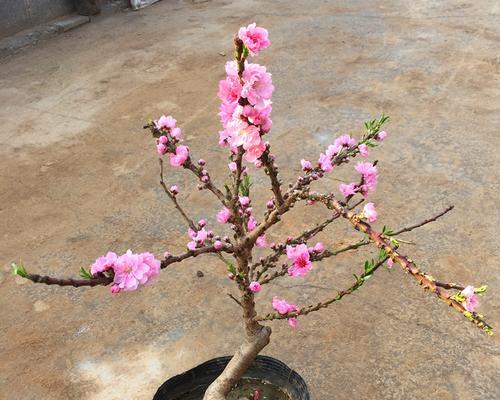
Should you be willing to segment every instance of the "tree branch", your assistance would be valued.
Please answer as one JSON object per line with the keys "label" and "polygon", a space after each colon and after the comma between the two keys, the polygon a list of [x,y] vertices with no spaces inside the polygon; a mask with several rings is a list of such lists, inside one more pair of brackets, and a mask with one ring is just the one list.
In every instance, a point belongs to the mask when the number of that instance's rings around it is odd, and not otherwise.
{"label": "tree branch", "polygon": [[182,208],[179,204],[176,197],[170,191],[166,186],[164,182],[163,171],[163,161],[160,157],[159,159],[160,169],[160,184],[164,190],[167,195],[173,203],[178,212],[179,212],[186,221],[190,228],[196,231],[198,229],[197,228],[192,219],[188,217],[184,210]]}

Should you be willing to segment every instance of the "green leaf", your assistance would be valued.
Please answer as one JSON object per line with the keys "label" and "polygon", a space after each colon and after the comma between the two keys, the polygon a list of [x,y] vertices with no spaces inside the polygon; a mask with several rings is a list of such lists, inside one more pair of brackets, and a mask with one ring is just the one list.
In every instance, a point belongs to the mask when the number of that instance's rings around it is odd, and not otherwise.
{"label": "green leaf", "polygon": [[380,249],[378,259],[381,260],[382,260],[388,256],[387,251],[386,253],[385,249]]}
{"label": "green leaf", "polygon": [[26,278],[28,274],[27,273],[23,264],[20,262],[19,264],[13,263],[11,265],[13,269],[13,274],[16,275]]}
{"label": "green leaf", "polygon": [[249,175],[245,175],[241,181],[239,190],[241,195],[245,196],[249,196],[250,192],[250,188],[252,184],[251,185],[251,180]]}
{"label": "green leaf", "polygon": [[393,234],[393,230],[388,227],[384,226],[382,230],[382,233],[387,236],[391,236]]}
{"label": "green leaf", "polygon": [[92,277],[92,275],[89,270],[88,270],[81,266],[79,274],[82,278],[87,279],[91,279]]}
{"label": "green leaf", "polygon": [[488,287],[487,285],[484,285],[478,288],[474,288],[474,292],[478,294],[480,294],[485,293]]}
{"label": "green leaf", "polygon": [[241,272],[238,273],[238,276],[242,279],[246,278],[245,277],[245,273],[241,271]]}
{"label": "green leaf", "polygon": [[233,264],[229,262],[227,262],[227,268],[228,272],[233,273],[231,274],[236,275],[237,273],[236,269],[234,265],[235,264]]}
{"label": "green leaf", "polygon": [[248,48],[244,45],[243,44],[242,57],[243,58],[247,58],[249,54],[249,52]]}

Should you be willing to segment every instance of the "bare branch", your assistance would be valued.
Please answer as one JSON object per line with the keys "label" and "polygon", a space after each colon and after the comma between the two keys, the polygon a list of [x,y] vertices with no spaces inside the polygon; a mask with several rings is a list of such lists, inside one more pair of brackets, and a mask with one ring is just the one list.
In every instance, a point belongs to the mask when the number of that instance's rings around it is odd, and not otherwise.
{"label": "bare branch", "polygon": [[175,195],[170,192],[170,191],[166,186],[164,182],[163,173],[163,161],[160,157],[159,159],[160,169],[160,184],[164,190],[167,195],[173,203],[178,212],[179,212],[186,221],[191,229],[195,230],[196,232],[197,228],[192,219],[188,217],[184,210],[182,208],[179,204]]}

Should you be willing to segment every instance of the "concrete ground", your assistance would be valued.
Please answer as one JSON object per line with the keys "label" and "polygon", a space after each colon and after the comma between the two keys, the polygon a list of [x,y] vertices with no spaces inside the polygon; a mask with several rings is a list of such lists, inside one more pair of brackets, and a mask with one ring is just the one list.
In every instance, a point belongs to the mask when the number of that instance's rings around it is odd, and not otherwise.
{"label": "concrete ground", "polygon": [[[272,142],[286,181],[299,171],[298,158],[314,158],[340,133],[361,131],[363,121],[383,111],[392,117],[387,141],[372,153],[381,171],[380,188],[372,198],[380,211],[380,223],[396,228],[427,217],[452,203],[457,209],[438,222],[404,237],[418,243],[403,247],[421,267],[440,279],[491,286],[479,309],[499,328],[500,272],[498,259],[500,108],[500,7],[496,1],[279,1],[165,1],[136,13],[122,12],[41,43],[0,63],[0,223],[2,227],[0,247],[0,398],[8,400],[55,399],[151,399],[158,386],[168,378],[213,357],[231,353],[240,340],[239,309],[224,294],[233,289],[217,259],[207,256],[167,269],[155,283],[134,293],[110,294],[107,288],[79,289],[38,286],[11,276],[9,264],[22,258],[29,271],[71,276],[107,250],[182,251],[187,241],[184,224],[160,191],[154,142],[142,129],[143,122],[169,112],[179,120],[194,155],[203,155],[211,171],[226,165],[226,153],[216,146],[218,128],[216,88],[231,55],[231,36],[240,26],[255,21],[269,29],[273,46],[257,59],[271,70],[275,85]],[[500,387],[500,344],[498,336],[487,337],[457,313],[427,294],[399,270],[378,272],[363,289],[331,308],[302,319],[294,331],[285,323],[273,323],[272,342],[264,352],[282,360],[305,377],[315,399],[498,399]],[[285,279],[259,294],[261,311],[270,311],[270,300],[275,294],[304,306],[348,285],[369,252],[346,254],[316,266],[306,280]],[[209,194],[197,192],[191,176],[168,169],[167,181],[180,184],[182,200],[199,209],[195,217],[208,215],[211,226],[218,207]],[[300,208],[282,223],[284,231],[270,235],[277,240],[326,214],[319,208]],[[335,247],[358,237],[342,222],[321,238]],[[268,195],[264,173],[251,171],[257,186],[253,202],[261,204]],[[323,190],[336,190],[338,180],[353,177],[351,165],[324,180]],[[216,181],[223,182],[224,174],[215,174]]]}

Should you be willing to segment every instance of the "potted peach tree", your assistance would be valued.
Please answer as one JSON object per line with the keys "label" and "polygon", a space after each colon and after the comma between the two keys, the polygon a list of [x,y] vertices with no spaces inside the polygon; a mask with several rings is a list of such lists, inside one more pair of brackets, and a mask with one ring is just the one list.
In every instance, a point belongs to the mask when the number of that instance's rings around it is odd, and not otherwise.
{"label": "potted peach tree", "polygon": [[[135,290],[155,279],[160,273],[187,259],[211,253],[216,254],[227,267],[229,279],[233,281],[238,294],[230,296],[241,309],[242,342],[223,371],[206,390],[203,399],[208,400],[224,400],[271,338],[270,322],[286,320],[293,329],[307,314],[321,311],[363,287],[369,278],[381,268],[400,267],[424,289],[463,315],[488,335],[493,330],[476,310],[478,298],[487,288],[440,281],[419,269],[413,260],[400,251],[399,235],[434,221],[452,209],[448,208],[424,221],[396,230],[385,228],[378,230],[371,225],[378,219],[375,205],[367,199],[377,189],[378,173],[376,164],[368,161],[370,151],[384,140],[387,134],[382,128],[389,118],[385,115],[365,123],[365,129],[358,139],[345,134],[337,137],[315,162],[301,159],[302,174],[284,187],[270,145],[265,140],[271,129],[272,96],[274,89],[271,75],[264,66],[248,61],[270,44],[267,30],[252,24],[241,28],[234,39],[235,59],[225,65],[227,77],[219,83],[221,129],[218,144],[228,150],[228,180],[222,187],[212,179],[204,159],[195,159],[184,142],[181,130],[173,116],[164,116],[146,125],[156,139],[156,149],[160,157],[160,183],[166,195],[186,222],[189,239],[186,251],[179,254],[164,253],[160,259],[148,252],[135,253],[130,250],[120,256],[110,251],[96,260],[88,269],[80,268],[81,278],[59,278],[29,273],[22,264],[13,264],[15,273],[36,283],[64,286],[110,286],[112,293]],[[358,249],[364,246],[376,246],[379,255],[374,259],[365,261],[361,271],[354,275],[352,285],[312,304],[295,304],[276,293],[267,313],[258,313],[256,307],[261,288],[287,275],[299,280],[320,264],[341,253]],[[198,180],[198,189],[210,192],[220,203],[220,209],[214,211],[222,233],[213,231],[204,220],[194,221],[179,200],[177,185],[167,187],[163,179],[164,159],[174,168],[184,168]],[[289,236],[280,243],[269,243],[265,235],[300,202],[316,207],[327,207],[330,217],[315,224],[297,236]],[[313,242],[316,235],[338,221],[344,221],[360,234],[360,240],[338,249],[328,249],[320,242]],[[264,215],[257,215],[252,204],[250,174],[261,170],[268,176],[272,197],[266,202]],[[353,167],[354,181],[340,184],[337,190],[322,194],[314,189],[314,183],[339,168],[352,165],[355,158],[361,158]],[[252,257],[257,247],[267,249],[268,254],[256,260]],[[253,398],[259,398],[256,391]]]}

